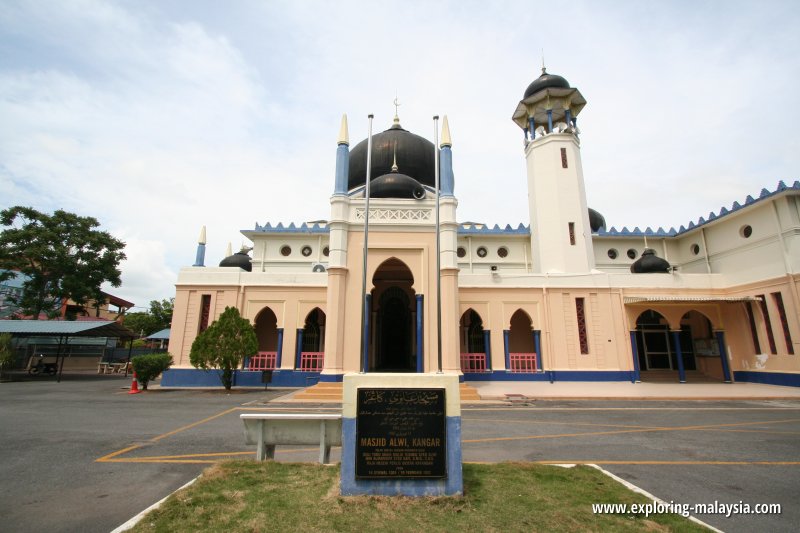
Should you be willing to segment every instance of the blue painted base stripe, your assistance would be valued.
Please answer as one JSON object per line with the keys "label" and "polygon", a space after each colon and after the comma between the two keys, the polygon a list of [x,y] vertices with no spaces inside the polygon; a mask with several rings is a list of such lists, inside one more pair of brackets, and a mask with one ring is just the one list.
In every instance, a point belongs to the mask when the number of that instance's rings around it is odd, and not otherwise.
{"label": "blue painted base stripe", "polygon": [[800,374],[796,374],[772,372],[740,371],[734,371],[734,381],[786,386],[800,387]]}
{"label": "blue painted base stripe", "polygon": [[[223,387],[219,377],[220,371],[216,370],[182,369],[171,369],[163,372],[160,385],[164,387]],[[320,374],[316,372],[306,372],[287,370],[275,370],[272,375],[272,379],[268,386],[285,387],[304,387],[313,385],[320,381]],[[263,387],[261,371],[245,371],[239,370],[235,372],[234,387]]]}
{"label": "blue painted base stripe", "polygon": [[577,381],[600,382],[631,381],[631,371],[565,371],[557,370],[534,373],[514,373],[503,370],[497,370],[492,372],[478,373],[465,373],[464,378],[466,382],[473,381]]}
{"label": "blue painted base stripe", "polygon": [[380,495],[393,496],[400,495],[416,497],[425,496],[459,495],[463,493],[462,459],[461,446],[461,417],[446,417],[447,443],[447,477],[443,479],[355,479],[356,418],[343,418],[343,431],[341,473],[341,495]]}

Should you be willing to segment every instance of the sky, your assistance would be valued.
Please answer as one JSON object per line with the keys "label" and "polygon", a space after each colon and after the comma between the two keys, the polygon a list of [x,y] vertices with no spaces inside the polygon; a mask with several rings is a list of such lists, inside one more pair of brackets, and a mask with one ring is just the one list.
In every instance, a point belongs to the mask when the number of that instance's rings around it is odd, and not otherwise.
{"label": "sky", "polygon": [[334,182],[336,144],[342,114],[348,114],[351,148],[367,136],[367,115],[373,113],[375,134],[391,126],[396,96],[403,128],[433,140],[433,115],[449,116],[459,220],[505,225],[529,222],[522,132],[510,119],[528,84],[540,75],[543,58],[549,72],[564,76],[589,102],[578,118],[588,205],[604,215],[609,227],[678,227],[761,191],[800,179],[800,119],[795,101],[800,71],[800,3],[793,1],[483,1],[277,0],[187,1],[3,0],[0,9],[0,209],[22,204],[47,212],[62,209],[98,219],[102,228],[127,243],[121,287],[106,289],[144,309],[150,301],[172,297],[179,268],[193,264],[200,227],[207,226],[206,265],[217,265],[230,241],[235,249],[247,241],[239,232],[267,222],[288,224],[328,218]]}

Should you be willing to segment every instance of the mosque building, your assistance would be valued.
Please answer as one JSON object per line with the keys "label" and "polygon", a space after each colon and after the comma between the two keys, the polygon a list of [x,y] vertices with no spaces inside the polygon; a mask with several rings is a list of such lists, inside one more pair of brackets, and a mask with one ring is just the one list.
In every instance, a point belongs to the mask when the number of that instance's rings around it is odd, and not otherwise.
{"label": "mosque building", "polygon": [[[234,306],[256,327],[260,353],[246,362],[236,384],[260,384],[260,370],[271,370],[274,385],[301,386],[341,382],[344,374],[356,372],[455,372],[466,381],[611,381],[745,381],[800,386],[800,183],[783,184],[676,229],[607,228],[603,216],[587,206],[577,120],[587,101],[565,78],[543,71],[526,89],[511,118],[524,133],[530,224],[502,227],[458,222],[451,136],[445,116],[438,145],[403,128],[397,115],[392,126],[372,138],[369,199],[365,198],[368,139],[350,148],[346,116],[342,119],[328,220],[300,225],[267,224],[241,231],[253,244],[223,259],[218,268],[204,266],[205,234],[201,235],[195,266],[182,268],[178,276],[170,345],[176,365],[162,377],[164,386],[218,386],[217,376],[191,367],[188,356],[194,338],[229,306]],[[439,165],[439,280],[437,285],[436,235],[436,161]],[[369,224],[367,261],[363,256],[366,218]],[[362,350],[362,313],[367,332]]]}

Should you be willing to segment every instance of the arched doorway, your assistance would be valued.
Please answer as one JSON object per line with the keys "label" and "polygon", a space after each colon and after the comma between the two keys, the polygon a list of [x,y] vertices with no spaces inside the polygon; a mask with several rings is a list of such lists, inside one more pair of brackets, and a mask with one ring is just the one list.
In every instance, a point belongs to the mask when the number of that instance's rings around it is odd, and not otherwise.
{"label": "arched doorway", "polygon": [[485,332],[483,326],[483,322],[479,314],[472,309],[468,309],[462,316],[460,320],[460,350],[461,368],[462,372],[484,372],[491,367],[487,362]]}
{"label": "arched doorway", "polygon": [[664,316],[654,310],[648,309],[640,314],[636,322],[636,334],[638,350],[639,364],[642,372],[653,371],[666,371],[677,369],[677,362],[674,358],[672,345],[668,322]]}
{"label": "arched doorway", "polygon": [[714,336],[712,323],[706,315],[696,310],[690,310],[682,316],[680,324],[681,330],[680,337],[684,363],[686,370],[696,370],[703,377],[721,381],[725,380],[719,352],[719,345]]}
{"label": "arched doorway", "polygon": [[401,261],[392,257],[380,265],[373,276],[373,288],[371,301],[372,313],[372,344],[370,352],[370,370],[382,372],[416,372],[416,359],[414,338],[415,294],[412,287],[414,280],[410,269]]}
{"label": "arched doorway", "polygon": [[537,357],[533,335],[533,327],[532,320],[528,314],[520,308],[511,317],[507,343],[509,371],[514,372],[535,372],[538,367],[536,359]]}
{"label": "arched doorway", "polygon": [[265,307],[258,314],[255,319],[254,326],[258,343],[258,354],[250,358],[246,364],[248,369],[253,370],[271,370],[277,368],[277,355],[280,350],[280,335],[277,326],[277,319],[275,314],[269,307]]}
{"label": "arched doorway", "polygon": [[320,308],[314,308],[305,318],[302,335],[300,363],[299,368],[304,371],[321,371],[323,367],[324,356],[325,314]]}

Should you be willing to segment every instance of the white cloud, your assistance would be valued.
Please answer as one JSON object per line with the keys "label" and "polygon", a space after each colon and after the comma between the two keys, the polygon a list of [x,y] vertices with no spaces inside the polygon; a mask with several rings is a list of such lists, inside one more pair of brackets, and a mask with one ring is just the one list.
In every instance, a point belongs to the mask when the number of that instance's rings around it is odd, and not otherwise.
{"label": "white cloud", "polygon": [[120,295],[130,295],[138,305],[170,296],[178,267],[193,264],[199,226],[208,226],[207,265],[220,260],[228,240],[236,247],[243,239],[239,232],[258,223],[327,218],[340,113],[349,114],[352,145],[366,136],[368,112],[376,113],[375,132],[390,126],[396,90],[403,126],[431,139],[433,113],[450,118],[460,219],[512,225],[529,221],[521,133],[509,117],[526,86],[537,76],[543,47],[549,70],[564,75],[589,101],[579,120],[589,205],[604,213],[610,225],[677,226],[797,175],[798,134],[792,129],[799,115],[792,103],[800,75],[797,7],[791,2],[772,2],[767,9],[745,3],[705,4],[621,2],[610,7],[590,2],[560,6],[542,23],[543,2],[414,2],[399,4],[372,2],[154,3],[85,2],[9,3],[0,14],[0,204],[27,204],[45,210],[63,208],[95,217],[129,242]]}

